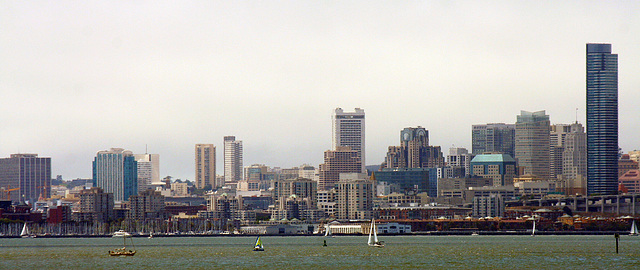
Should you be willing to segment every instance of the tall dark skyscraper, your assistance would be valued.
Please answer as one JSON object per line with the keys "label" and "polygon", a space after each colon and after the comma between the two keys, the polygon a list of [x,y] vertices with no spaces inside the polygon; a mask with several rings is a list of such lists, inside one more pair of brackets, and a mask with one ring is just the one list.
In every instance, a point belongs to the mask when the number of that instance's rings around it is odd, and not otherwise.
{"label": "tall dark skyscraper", "polygon": [[586,105],[587,111],[586,115],[587,123],[587,195],[603,194],[616,194],[618,189],[618,155],[618,54],[611,54],[611,44],[586,44]]}

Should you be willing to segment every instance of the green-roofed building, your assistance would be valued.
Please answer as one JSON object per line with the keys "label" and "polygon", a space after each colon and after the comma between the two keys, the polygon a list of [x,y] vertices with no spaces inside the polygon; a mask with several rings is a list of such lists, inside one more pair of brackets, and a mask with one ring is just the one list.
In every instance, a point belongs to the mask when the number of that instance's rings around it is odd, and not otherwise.
{"label": "green-roofed building", "polygon": [[513,180],[516,176],[517,169],[516,168],[516,160],[511,156],[507,154],[481,154],[474,157],[471,162],[471,175],[474,176],[493,179],[493,186],[501,186],[513,184]]}

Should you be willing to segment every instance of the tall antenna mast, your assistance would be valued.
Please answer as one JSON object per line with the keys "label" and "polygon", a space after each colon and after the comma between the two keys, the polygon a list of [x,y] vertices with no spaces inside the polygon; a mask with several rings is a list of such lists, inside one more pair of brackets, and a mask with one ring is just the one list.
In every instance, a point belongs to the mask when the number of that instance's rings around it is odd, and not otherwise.
{"label": "tall antenna mast", "polygon": [[578,108],[576,108],[576,121],[574,122],[578,123]]}
{"label": "tall antenna mast", "polygon": [[145,144],[145,154],[148,154],[148,146],[149,145]]}

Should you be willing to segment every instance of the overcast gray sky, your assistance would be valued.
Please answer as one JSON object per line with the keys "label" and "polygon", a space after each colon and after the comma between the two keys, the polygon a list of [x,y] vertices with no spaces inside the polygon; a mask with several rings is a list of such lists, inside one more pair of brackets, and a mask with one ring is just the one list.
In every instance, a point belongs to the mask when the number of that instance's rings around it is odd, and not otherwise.
{"label": "overcast gray sky", "polygon": [[442,146],[446,156],[450,146],[471,148],[471,125],[492,122],[514,123],[520,110],[546,110],[554,124],[575,122],[577,108],[580,123],[585,120],[585,44],[591,42],[613,43],[613,51],[619,55],[620,143],[624,151],[640,148],[635,137],[640,130],[639,82],[640,78],[640,1],[50,1],[1,1],[0,12],[0,158],[20,152],[52,157],[54,176],[60,174],[66,179],[91,177],[91,163],[97,151],[119,146],[143,154],[147,144],[150,153],[161,154],[161,176],[194,179],[194,143],[212,143],[217,146],[218,174],[222,174],[223,135],[233,135],[244,142],[244,165],[259,163],[274,167],[291,167],[306,163],[317,166],[331,145],[331,113],[337,106],[349,111],[358,106],[366,111],[366,158],[369,165],[382,163],[388,146],[398,145],[401,128],[421,125],[429,130],[431,144]]}

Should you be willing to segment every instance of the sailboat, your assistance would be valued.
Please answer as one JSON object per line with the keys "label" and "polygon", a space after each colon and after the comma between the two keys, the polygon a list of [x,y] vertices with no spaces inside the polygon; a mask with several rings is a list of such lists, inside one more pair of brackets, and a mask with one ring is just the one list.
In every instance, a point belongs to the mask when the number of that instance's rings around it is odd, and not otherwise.
{"label": "sailboat", "polygon": [[532,231],[531,235],[532,237],[535,236],[536,228],[536,221],[537,220],[533,219],[533,224]]}
{"label": "sailboat", "polygon": [[20,236],[23,238],[33,238],[36,236],[30,233],[26,222],[25,222],[22,230]]}
{"label": "sailboat", "polygon": [[638,229],[636,225],[635,220],[634,220],[631,227],[629,236],[638,236],[639,234]]}
{"label": "sailboat", "polygon": [[333,237],[331,230],[328,223],[327,225],[326,223],[325,228],[325,235],[323,236],[328,237]]}
{"label": "sailboat", "polygon": [[[372,221],[369,232],[368,245],[374,247],[384,247],[384,242],[378,240],[377,235],[377,230],[375,226],[375,221],[373,218]],[[372,237],[373,235],[373,239]]]}
{"label": "sailboat", "polygon": [[[121,231],[125,233],[121,234],[123,239],[123,246],[122,248],[118,248],[114,250],[110,250],[109,253],[110,256],[134,256],[136,253],[135,246],[133,250],[127,250],[126,245],[126,239],[131,237],[131,235],[130,234],[123,231]],[[131,244],[133,247],[133,242],[131,239]]]}
{"label": "sailboat", "polygon": [[254,248],[253,250],[256,251],[264,251],[264,249],[260,236],[258,236],[255,243]]}

